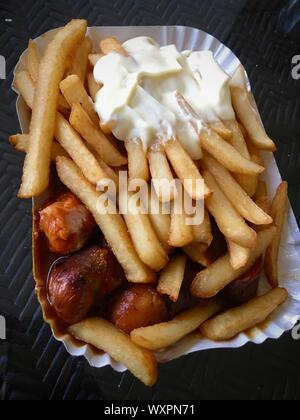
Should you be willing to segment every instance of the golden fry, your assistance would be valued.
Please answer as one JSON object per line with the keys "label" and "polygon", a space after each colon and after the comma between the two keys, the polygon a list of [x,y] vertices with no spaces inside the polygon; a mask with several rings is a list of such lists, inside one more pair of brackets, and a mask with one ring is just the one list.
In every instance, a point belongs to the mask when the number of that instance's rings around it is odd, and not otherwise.
{"label": "golden fry", "polygon": [[128,55],[124,48],[123,48],[115,37],[110,37],[100,41],[100,48],[103,53],[104,54],[108,54],[112,52],[116,52],[125,56],[127,56]]}
{"label": "golden fry", "polygon": [[200,328],[201,333],[206,337],[214,341],[226,341],[266,320],[268,316],[287,300],[288,294],[286,290],[278,288],[267,293],[263,296],[257,297],[253,299],[249,302],[239,307],[227,311],[204,323]]}
{"label": "golden fry", "polygon": [[141,348],[133,343],[127,335],[119,330],[112,324],[101,318],[90,318],[69,327],[69,333],[77,339],[86,342],[107,353],[116,361],[126,366],[128,370],[146,385],[150,386],[154,385],[157,379],[157,363],[153,354],[148,351]]}
{"label": "golden fry", "polygon": [[96,102],[96,98],[97,94],[101,87],[95,80],[92,72],[89,72],[87,77],[87,81],[88,85],[89,93],[94,102]]}
{"label": "golden fry", "polygon": [[222,191],[227,197],[232,205],[238,212],[243,217],[250,222],[259,225],[271,224],[273,221],[269,215],[263,212],[247,194],[233,177],[228,170],[212,157],[206,153],[203,160],[203,166],[212,174]]}
{"label": "golden fry", "polygon": [[175,196],[175,192],[170,186],[174,180],[172,172],[165,153],[163,148],[156,145],[148,153],[148,158],[151,175],[153,184],[160,201],[165,202],[169,202],[173,200]]}
{"label": "golden fry", "polygon": [[34,101],[30,129],[30,139],[28,151],[25,159],[22,183],[19,192],[19,197],[28,198],[39,195],[48,188],[51,156],[51,151],[54,135],[57,103],[59,92],[59,84],[64,74],[67,57],[84,35],[86,30],[87,24],[86,20],[73,20],[62,29],[58,31],[48,46],[41,61],[39,69],[39,76],[34,97]]}
{"label": "golden fry", "polygon": [[99,124],[99,118],[97,114],[94,109],[89,97],[83,84],[79,77],[76,75],[70,75],[60,83],[60,88],[66,100],[71,107],[79,103],[88,115],[91,120],[95,125],[97,127]]}
{"label": "golden fry", "polygon": [[75,52],[72,65],[69,71],[69,74],[78,76],[83,84],[85,80],[88,67],[89,60],[88,59],[89,54],[92,52],[92,42],[90,38],[89,37],[85,37],[81,43],[80,43]]}
{"label": "golden fry", "polygon": [[185,273],[185,269],[187,260],[186,256],[182,254],[179,254],[172,257],[171,258],[168,264],[161,273],[160,276],[158,285],[157,289],[160,294],[164,295],[168,295],[173,302],[177,302],[179,296]]}
{"label": "golden fry", "polygon": [[70,122],[72,126],[76,129],[87,142],[100,156],[104,160],[107,165],[112,166],[121,166],[127,164],[127,158],[122,155],[111,143],[98,127],[95,126],[81,105],[77,103],[73,105],[70,117]]}
{"label": "golden fry", "polygon": [[215,219],[219,228],[226,238],[244,247],[250,248],[255,245],[256,237],[256,232],[248,226],[244,220],[234,208],[231,203],[219,187],[215,179],[209,172],[205,171],[203,175],[206,183],[213,193],[211,197],[207,198],[206,203],[206,207]]}
{"label": "golden fry", "polygon": [[272,287],[277,287],[279,282],[278,281],[278,257],[283,228],[286,217],[288,206],[288,186],[287,182],[282,182],[279,186],[277,190],[276,194],[273,200],[270,213],[274,219],[275,226],[277,227],[277,231],[274,239],[270,245],[266,252],[264,265],[267,278]]}
{"label": "golden fry", "polygon": [[143,328],[134,329],[131,333],[131,337],[132,341],[144,348],[155,351],[166,348],[176,343],[184,337],[197,329],[201,324],[221,310],[221,306],[213,300],[209,302],[201,303],[194,307],[176,316],[173,320],[166,322]]}
{"label": "golden fry", "polygon": [[268,151],[275,151],[276,147],[274,143],[267,135],[262,125],[259,117],[251,102],[250,95],[247,89],[245,78],[245,74],[242,66],[240,66],[234,75],[231,82],[231,94],[233,106],[238,117],[245,128],[252,142],[257,148]]}
{"label": "golden fry", "polygon": [[141,140],[137,140],[133,141],[130,140],[125,142],[125,146],[128,154],[128,162],[129,180],[136,180],[141,179],[146,181],[150,181],[150,176],[147,159]]}
{"label": "golden fry", "polygon": [[[188,193],[193,199],[198,200],[205,198],[211,194],[211,192],[204,184],[204,192],[202,188],[197,188],[198,183],[200,182],[200,187],[203,179],[197,167],[180,143],[177,139],[172,139],[165,142],[164,145],[167,156],[173,168],[179,179],[183,182],[186,189]],[[188,180],[192,181],[190,183],[184,182]]]}
{"label": "golden fry", "polygon": [[238,270],[236,270],[232,267],[229,254],[227,254],[216,261],[206,269],[197,274],[191,286],[191,292],[193,296],[206,299],[215,296],[229,284],[245,273],[250,269],[260,256],[263,255],[266,250],[275,236],[276,232],[276,228],[272,226],[258,233],[256,246],[251,251],[250,257],[246,265]]}

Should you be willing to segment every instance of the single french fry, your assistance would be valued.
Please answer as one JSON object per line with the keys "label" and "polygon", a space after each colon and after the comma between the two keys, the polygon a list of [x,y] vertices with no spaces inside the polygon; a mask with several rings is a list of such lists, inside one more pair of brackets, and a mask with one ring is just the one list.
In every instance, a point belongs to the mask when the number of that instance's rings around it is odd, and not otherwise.
{"label": "single french fry", "polygon": [[250,257],[251,251],[249,248],[242,247],[239,245],[229,240],[227,240],[228,247],[228,251],[230,256],[230,263],[233,268],[233,269],[237,270],[245,266],[247,263]]}
{"label": "single french fry", "polygon": [[160,276],[158,285],[157,289],[160,294],[164,295],[168,295],[173,302],[177,302],[181,288],[184,278],[187,259],[185,255],[179,254],[172,257],[171,258],[168,264],[161,273]]}
{"label": "single french fry", "polygon": [[103,54],[99,54],[101,53],[97,54],[89,54],[88,57],[90,63],[93,68],[97,63],[103,56]]}
{"label": "single french fry", "polygon": [[[172,139],[165,142],[164,145],[167,156],[174,170],[178,177],[183,183],[186,190],[191,197],[196,200],[200,200],[205,198],[211,194],[211,192],[204,183],[204,190],[201,186],[203,182],[203,179],[197,167],[180,143],[177,139]],[[184,182],[189,181],[191,182]]]}
{"label": "single french fry", "polygon": [[182,248],[185,254],[193,261],[203,266],[204,267],[208,267],[212,262],[209,256],[206,252],[206,246],[202,244],[198,243],[192,243]]}
{"label": "single french fry", "polygon": [[77,75],[81,81],[83,84],[85,80],[88,67],[89,60],[88,59],[89,54],[91,54],[92,50],[92,42],[90,38],[89,37],[85,37],[81,43],[80,43],[75,52],[71,68],[70,67],[69,74],[72,75]]}
{"label": "single french fry", "polygon": [[264,170],[264,168],[245,158],[231,145],[227,142],[222,139],[215,131],[211,130],[203,130],[201,133],[201,142],[203,149],[209,153],[217,160],[227,169],[232,172],[244,174],[249,175],[254,175],[262,173]]}
{"label": "single french fry", "polygon": [[247,89],[244,70],[241,65],[233,76],[230,84],[232,101],[236,113],[246,130],[251,140],[256,147],[262,150],[271,151],[275,151],[276,147],[274,143],[267,135],[262,125],[259,117],[251,102],[250,95]]}
{"label": "single french fry", "polygon": [[175,192],[171,187],[170,189],[171,184],[174,180],[172,172],[166,156],[165,152],[163,148],[157,145],[148,152],[148,158],[150,170],[151,175],[154,187],[159,198],[163,202],[168,202],[173,201],[175,196]]}
{"label": "single french fry", "polygon": [[129,140],[125,142],[125,146],[128,154],[128,162],[129,180],[136,180],[140,179],[144,180],[148,182],[150,179],[150,175],[149,171],[147,158],[143,147],[143,143],[138,139],[133,141]]}
{"label": "single french fry", "polygon": [[159,201],[157,195],[149,192],[148,204],[150,202],[150,209],[154,209],[158,208],[159,210],[158,212],[154,211],[149,211],[149,216],[153,227],[159,240],[167,254],[171,254],[174,248],[169,245],[168,242],[171,223],[171,218],[170,214],[164,214],[163,212],[162,205]]}
{"label": "single french fry", "polygon": [[257,242],[255,246],[251,251],[250,257],[246,265],[238,270],[236,270],[232,267],[229,254],[227,254],[217,260],[206,269],[197,274],[191,286],[191,295],[201,298],[209,298],[215,296],[229,284],[245,273],[250,269],[260,256],[263,255],[266,250],[275,236],[276,232],[276,227],[272,226],[258,233],[257,238]]}
{"label": "single french fry", "polygon": [[107,321],[101,318],[89,318],[77,324],[73,325],[69,328],[68,332],[77,339],[94,346],[99,349],[104,351],[110,355],[113,359],[127,367],[129,371],[146,385],[153,386],[157,379],[157,363],[154,355],[150,352],[141,348],[132,342],[128,336],[113,325]]}
{"label": "single french fry", "polygon": [[226,196],[232,205],[242,217],[251,222],[258,225],[272,224],[273,220],[269,215],[263,212],[247,194],[230,173],[230,172],[211,156],[209,154],[205,154],[203,161],[203,167],[211,173],[222,191]]}
{"label": "single french fry", "polygon": [[154,351],[166,348],[176,343],[184,337],[196,330],[204,322],[212,316],[219,312],[223,307],[215,301],[208,301],[210,302],[201,303],[176,316],[173,320],[147,327],[135,329],[130,334],[132,341],[144,348]]}
{"label": "single french fry", "polygon": [[233,134],[232,130],[228,127],[221,121],[217,121],[212,123],[211,124],[210,122],[209,127],[220,135],[223,139],[227,140],[231,140],[233,135]]}
{"label": "single french fry", "polygon": [[206,208],[204,211],[204,217],[203,222],[199,225],[194,225],[192,226],[193,234],[195,242],[199,243],[203,246],[203,250],[206,251],[207,248],[211,245],[213,238],[211,227],[210,217],[208,212]]}
{"label": "single french fry", "polygon": [[266,276],[270,284],[273,288],[278,286],[278,256],[282,233],[283,228],[286,217],[288,205],[288,186],[287,182],[282,182],[279,186],[276,193],[272,203],[270,212],[273,218],[274,218],[274,222],[277,228],[277,231],[274,239],[268,248],[266,252],[264,265],[265,269]]}
{"label": "single french fry", "polygon": [[116,52],[125,56],[127,56],[128,55],[124,48],[123,48],[115,37],[108,37],[110,38],[106,38],[100,41],[100,48],[103,53],[104,54],[108,54],[112,52]]}
{"label": "single french fry", "polygon": [[258,197],[257,197],[255,202],[257,206],[259,206],[265,213],[270,214],[270,206],[271,204],[269,199],[268,196],[260,196]]}
{"label": "single french fry", "polygon": [[27,51],[27,69],[33,82],[37,82],[38,78],[40,61],[41,58],[39,50],[36,43],[32,40],[30,38]]}
{"label": "single french fry", "polygon": [[256,237],[256,232],[248,226],[244,220],[231,204],[231,203],[219,187],[214,177],[208,171],[204,171],[203,175],[206,183],[213,193],[212,196],[207,198],[206,203],[206,207],[215,219],[219,228],[226,238],[244,247],[251,248],[255,245]]}
{"label": "single french fry", "polygon": [[[29,135],[27,134],[15,134],[17,135],[10,136],[9,140],[16,150],[22,152],[27,153],[29,141]],[[51,154],[51,159],[54,163],[56,161],[57,156],[62,156],[69,157],[68,153],[67,153],[59,143],[55,142],[53,142]]]}
{"label": "single french fry", "polygon": [[[232,139],[228,142],[245,158],[251,161],[251,158],[243,132],[240,124],[235,121],[225,121],[226,127],[232,130]],[[251,198],[253,196],[257,187],[258,175],[248,175],[236,173],[232,175]]]}
{"label": "single french fry", "polygon": [[187,216],[182,208],[181,214],[176,214],[173,208],[171,215],[171,223],[168,244],[173,247],[183,247],[193,242],[194,240],[193,231],[191,226],[186,223]]}
{"label": "single french fry", "polygon": [[96,102],[96,97],[101,87],[102,86],[95,81],[95,80],[92,72],[89,72],[87,76],[87,80],[89,92],[90,95],[93,100],[93,102]]}
{"label": "single french fry", "polygon": [[288,299],[288,293],[285,289],[277,288],[261,296],[253,299],[247,303],[239,307],[227,311],[204,323],[200,328],[201,333],[206,337],[214,341],[226,341],[247,330],[261,323],[281,305]]}
{"label": "single french fry", "polygon": [[129,282],[137,283],[150,283],[155,280],[155,276],[140,259],[135,249],[122,216],[118,214],[108,214],[99,198],[101,194],[97,193],[95,187],[86,180],[80,170],[71,160],[64,157],[58,157],[56,167],[60,179],[84,204],[92,213],[105,238],[123,269]]}
{"label": "single french fry", "polygon": [[157,272],[163,269],[167,264],[169,259],[154,230],[148,214],[141,214],[138,209],[131,205],[131,200],[134,194],[128,191],[128,204],[126,209],[122,209],[124,218],[129,232],[137,252],[140,258],[152,271]]}
{"label": "single french fry", "polygon": [[29,198],[40,195],[48,186],[49,182],[51,151],[54,135],[57,104],[59,92],[59,83],[64,75],[67,57],[81,39],[83,39],[88,23],[84,20],[73,20],[64,27],[58,31],[47,47],[40,64],[39,69],[39,75],[35,91],[30,130],[30,139],[28,151],[25,158],[22,182],[18,195],[22,198]]}
{"label": "single french fry", "polygon": [[99,117],[95,111],[90,99],[82,82],[77,75],[71,75],[66,78],[60,83],[60,88],[62,93],[71,108],[75,104],[79,103],[88,115],[91,120],[95,125],[97,127],[99,123]]}
{"label": "single french fry", "polygon": [[55,132],[55,137],[61,145],[68,153],[73,160],[81,170],[89,182],[95,185],[102,179],[107,179],[108,177],[99,164],[94,156],[85,145],[85,144],[78,134],[71,126],[69,123],[61,114],[57,113],[56,127]]}
{"label": "single french fry", "polygon": [[81,105],[78,103],[73,105],[70,117],[70,123],[81,135],[109,166],[121,166],[127,164],[127,158],[122,155],[111,143],[98,127],[95,126]]}

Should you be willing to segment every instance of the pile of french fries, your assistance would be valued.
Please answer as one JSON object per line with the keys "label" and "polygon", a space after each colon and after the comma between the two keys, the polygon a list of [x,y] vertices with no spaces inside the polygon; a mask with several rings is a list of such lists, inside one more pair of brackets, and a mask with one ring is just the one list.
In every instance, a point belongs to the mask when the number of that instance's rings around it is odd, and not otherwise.
{"label": "pile of french fries", "polygon": [[[93,67],[102,56],[113,52],[126,55],[125,51],[115,38],[102,39],[98,51],[93,51],[92,41],[86,36],[87,22],[83,20],[74,20],[58,31],[42,55],[34,41],[28,43],[26,69],[17,73],[13,84],[31,111],[30,133],[11,136],[10,141],[16,150],[26,152],[23,176],[19,197],[24,198],[37,197],[47,190],[51,163],[55,164],[60,179],[90,210],[124,271],[129,282],[138,283],[157,283],[157,291],[176,302],[180,294],[188,258],[204,267],[197,275],[191,285],[191,294],[201,299],[197,305],[178,315],[172,321],[134,330],[129,337],[103,318],[87,319],[69,329],[71,335],[109,353],[114,359],[123,364],[146,385],[154,385],[157,375],[156,360],[153,352],[173,345],[187,335],[197,330],[212,340],[227,340],[265,320],[288,296],[285,289],[279,288],[277,264],[280,241],[288,204],[287,185],[284,181],[278,188],[275,198],[270,202],[266,184],[259,179],[264,170],[261,151],[275,151],[275,145],[265,132],[255,109],[245,83],[243,88],[235,79],[245,78],[242,67],[233,75],[231,86],[232,101],[237,119],[233,121],[218,121],[200,133],[204,157],[195,163],[176,139],[164,142],[145,153],[141,142],[126,141],[123,154],[111,132],[112,126],[102,124],[93,106],[101,86],[93,78]],[[192,179],[188,193],[194,200],[205,200],[204,222],[196,227],[185,224],[185,215],[171,214],[134,214],[129,211],[125,214],[102,214],[97,206],[100,193],[95,188],[101,179],[111,179],[118,188],[118,170],[128,167],[129,179],[143,179],[148,182],[160,179],[172,180],[175,175],[182,181]],[[218,294],[229,284],[244,274],[265,253],[265,272],[272,288],[270,292],[237,308],[226,310]],[[213,238],[211,226],[212,217],[227,241],[228,253],[215,261],[209,253]],[[157,200],[160,205],[175,198],[162,189],[158,191]],[[200,196],[194,186],[199,179],[205,182],[204,192]]]}

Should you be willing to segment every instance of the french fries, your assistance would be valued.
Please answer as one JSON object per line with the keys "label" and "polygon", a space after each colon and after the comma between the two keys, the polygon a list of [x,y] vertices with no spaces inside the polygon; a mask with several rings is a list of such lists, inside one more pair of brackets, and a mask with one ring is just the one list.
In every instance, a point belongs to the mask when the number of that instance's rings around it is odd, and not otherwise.
{"label": "french fries", "polygon": [[206,269],[197,274],[191,286],[191,292],[193,296],[206,299],[215,296],[229,284],[233,281],[237,279],[243,274],[247,272],[261,255],[263,255],[266,250],[275,236],[276,232],[276,227],[272,226],[258,233],[256,246],[251,251],[250,257],[246,265],[238,270],[236,270],[232,267],[229,254],[227,254],[216,261]]}
{"label": "french fries", "polygon": [[231,140],[233,135],[233,134],[232,130],[228,127],[221,121],[217,121],[212,123],[211,124],[210,122],[209,127],[213,130],[219,135],[226,140]]}
{"label": "french fries", "polygon": [[51,149],[54,135],[56,112],[56,108],[59,91],[59,84],[63,76],[65,69],[67,57],[76,45],[84,36],[86,29],[88,23],[84,20],[73,20],[58,32],[48,46],[45,52],[39,67],[39,77],[37,83],[33,106],[30,130],[30,139],[28,151],[25,159],[22,183],[18,195],[22,198],[29,198],[34,196],[38,196],[47,188],[49,181],[51,154]]}
{"label": "french fries", "polygon": [[207,198],[206,202],[206,206],[215,219],[219,228],[226,238],[227,238],[241,246],[250,248],[255,245],[256,237],[256,232],[246,224],[244,220],[234,208],[220,188],[211,173],[205,171],[203,175],[206,183],[213,193],[211,197]]}
{"label": "french fries", "polygon": [[[229,142],[242,156],[248,160],[251,160],[251,158],[244,136],[241,126],[235,121],[226,121],[225,123],[227,127],[232,131],[232,138]],[[249,175],[234,173],[233,176],[250,197],[252,197],[256,191],[258,180],[258,175]]]}
{"label": "french fries", "polygon": [[225,168],[217,161],[209,155],[205,155],[203,162],[203,167],[211,173],[214,177],[222,191],[227,197],[232,205],[238,212],[238,213],[248,221],[258,225],[262,225],[271,224],[273,221],[269,215],[263,212],[247,194],[233,177],[227,169]]}
{"label": "french fries", "polygon": [[128,165],[129,179],[132,180],[143,179],[141,180],[150,181],[150,176],[147,159],[141,140],[137,139],[134,141],[125,141],[125,145],[128,155]]}
{"label": "french fries", "polygon": [[146,349],[155,351],[166,348],[176,343],[184,337],[197,329],[201,324],[221,310],[221,305],[214,301],[208,301],[210,302],[201,303],[176,316],[173,320],[166,322],[143,328],[139,328],[132,331],[130,335],[133,342]]}
{"label": "french fries", "polygon": [[279,186],[276,193],[271,206],[271,214],[274,219],[274,222],[277,228],[277,231],[274,239],[268,248],[266,252],[265,261],[264,265],[267,278],[272,287],[278,287],[278,256],[284,222],[285,222],[288,205],[288,185],[286,182],[282,182]]}
{"label": "french fries", "polygon": [[199,225],[194,225],[192,226],[193,234],[195,242],[201,244],[203,251],[207,251],[205,250],[211,245],[213,238],[211,227],[210,217],[208,212],[207,209],[204,209],[204,217],[203,222]]}
{"label": "french fries", "polygon": [[148,152],[148,158],[151,175],[154,187],[159,198],[163,202],[169,202],[173,200],[175,196],[175,191],[170,188],[172,181],[174,181],[173,175],[165,153],[163,148],[157,145]]}
{"label": "french fries", "polygon": [[109,177],[99,164],[97,160],[94,156],[85,145],[83,141],[75,130],[71,126],[69,123],[61,114],[57,113],[56,127],[55,132],[55,137],[61,145],[68,153],[73,160],[82,171],[88,181],[95,185],[102,179],[106,179]]}
{"label": "french fries", "polygon": [[89,93],[94,102],[96,101],[96,98],[97,94],[101,87],[95,80],[92,72],[89,72],[87,76],[87,81],[88,85]]}
{"label": "french fries", "polygon": [[242,247],[239,245],[229,240],[227,240],[229,254],[230,256],[230,263],[234,270],[238,270],[246,265],[250,257],[251,251],[249,248]]}
{"label": "french fries", "polygon": [[168,244],[173,247],[183,247],[189,244],[194,241],[192,226],[187,225],[186,220],[187,217],[182,208],[181,214],[176,214],[172,210],[171,217],[171,223]]}
{"label": "french fries", "polygon": [[158,238],[164,249],[167,254],[171,254],[174,248],[168,244],[171,222],[171,218],[169,214],[163,214],[162,207],[161,203],[159,202],[158,197],[154,194],[149,193],[149,203],[151,203],[151,208],[156,208],[156,205],[159,209],[159,212],[155,212],[151,211],[149,215],[152,225]]}
{"label": "french fries", "polygon": [[245,158],[232,146],[228,143],[223,140],[217,133],[212,130],[207,131],[203,130],[201,134],[201,143],[204,150],[209,153],[226,168],[232,172],[249,175],[255,175],[260,174],[264,171],[263,167]]}
{"label": "french fries", "polygon": [[[29,135],[25,134],[15,134],[17,135],[10,136],[9,140],[12,146],[18,151],[22,152],[27,153],[29,141]],[[51,159],[54,163],[56,161],[57,156],[62,156],[69,157],[68,153],[67,153],[59,143],[55,142],[53,142],[52,146],[51,155]]]}
{"label": "french fries", "polygon": [[198,169],[190,157],[177,139],[172,139],[165,142],[164,143],[165,150],[168,158],[175,172],[179,179],[183,182],[186,180],[191,180],[191,184],[185,182],[185,187],[187,191],[192,198],[196,200],[200,200],[210,195],[211,191],[204,185],[204,192],[202,188],[197,188],[197,184],[199,181],[203,183],[203,179]]}
{"label": "french fries", "polygon": [[112,52],[115,52],[126,56],[128,55],[124,48],[123,48],[115,37],[108,37],[110,38],[106,38],[100,41],[100,48],[104,55],[108,54]]}
{"label": "french fries", "polygon": [[[157,272],[163,269],[167,264],[169,259],[167,254],[163,248],[153,228],[148,214],[140,214],[129,205],[123,215],[129,232],[135,247],[140,258],[152,271]],[[130,200],[133,194],[129,192],[128,195]]]}
{"label": "french fries", "polygon": [[85,37],[81,43],[80,43],[75,52],[72,65],[69,72],[72,75],[77,75],[81,81],[83,84],[85,80],[88,67],[88,61],[89,63],[88,57],[89,55],[92,51],[92,42],[90,38],[89,37]]}
{"label": "french fries", "polygon": [[261,296],[255,298],[249,302],[239,307],[227,311],[204,323],[200,328],[201,333],[208,338],[215,341],[224,341],[233,338],[240,333],[257,325],[262,322],[281,305],[287,300],[288,294],[286,290],[281,288],[277,288]]}
{"label": "french fries", "polygon": [[230,85],[232,101],[236,113],[246,130],[251,140],[256,147],[262,150],[271,151],[275,151],[276,147],[273,141],[268,137],[252,104],[245,80],[245,74],[242,66],[240,66],[232,78]]}
{"label": "french fries", "polygon": [[186,245],[183,249],[183,250],[188,257],[193,261],[203,266],[204,267],[208,267],[211,263],[212,262],[209,256],[205,251],[206,251],[206,246],[203,246],[203,244],[197,243],[194,242],[189,245]]}
{"label": "french fries", "polygon": [[147,386],[153,386],[157,379],[157,363],[154,355],[150,352],[141,348],[132,342],[129,337],[118,329],[112,324],[101,318],[90,318],[69,327],[69,333],[77,339],[92,345],[99,349],[108,353],[112,358],[126,366],[130,372],[131,372]]}
{"label": "french fries", "polygon": [[71,107],[76,104],[79,103],[88,115],[92,122],[97,126],[99,125],[99,119],[95,111],[90,99],[82,82],[77,75],[70,75],[60,83],[60,87],[61,91],[69,105]]}
{"label": "french fries", "polygon": [[107,138],[101,131],[100,128],[97,128],[90,119],[88,115],[79,103],[72,105],[72,110],[70,116],[70,121],[71,125],[76,129],[87,142],[100,156],[104,160],[107,165],[112,166],[121,166],[127,164],[127,158],[122,155],[111,143]]}
{"label": "french fries", "polygon": [[117,259],[124,270],[127,278],[130,282],[137,283],[148,283],[154,281],[154,275],[141,261],[134,247],[125,223],[121,215],[117,214],[105,214],[104,210],[99,213],[99,195],[96,190],[84,177],[80,170],[71,160],[60,156],[57,160],[57,171],[60,179],[86,206],[92,213],[106,240],[112,249]]}
{"label": "french fries", "polygon": [[182,254],[179,254],[172,257],[171,258],[168,264],[161,273],[160,276],[158,285],[157,289],[160,294],[164,295],[168,295],[173,302],[177,302],[183,281],[184,280],[185,270],[187,260],[186,256]]}

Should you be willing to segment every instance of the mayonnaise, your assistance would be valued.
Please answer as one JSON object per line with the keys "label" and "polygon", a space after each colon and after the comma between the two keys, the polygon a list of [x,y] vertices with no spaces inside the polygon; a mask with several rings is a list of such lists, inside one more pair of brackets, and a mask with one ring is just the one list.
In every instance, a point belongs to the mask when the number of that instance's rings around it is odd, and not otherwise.
{"label": "mayonnaise", "polygon": [[[199,135],[206,122],[235,119],[231,103],[229,84],[229,77],[220,67],[210,51],[180,53],[174,45],[160,47],[152,38],[140,37],[128,41],[122,44],[129,56],[126,56],[113,52],[101,58],[97,63],[94,69],[94,76],[96,81],[103,85],[97,95],[95,107],[103,124],[112,123],[114,135],[120,140],[130,140],[141,139],[146,150],[158,141],[166,140],[177,137],[194,161],[202,157],[201,146]],[[181,103],[187,101],[187,107],[182,107]],[[186,112],[189,108],[193,112]]]}

